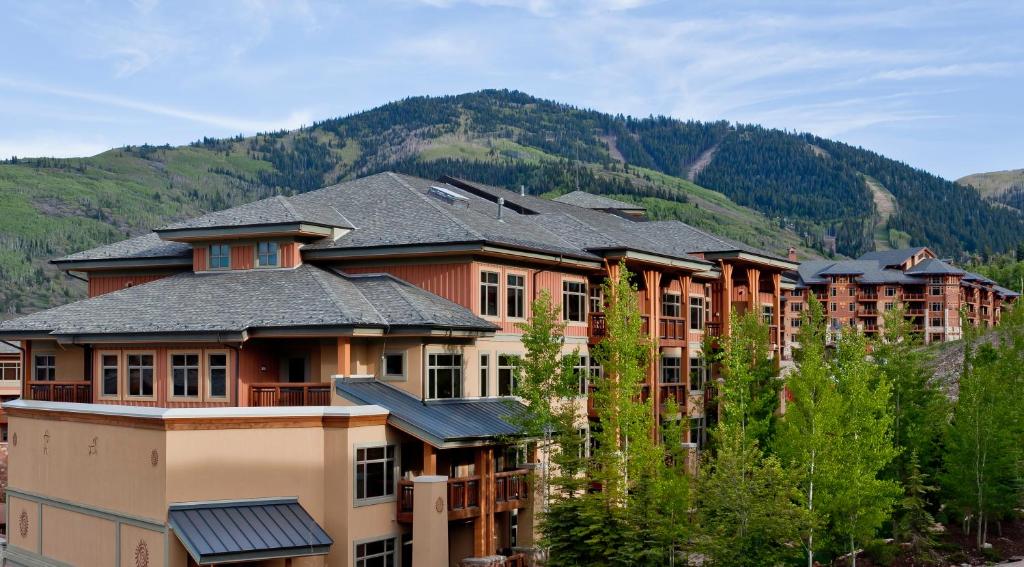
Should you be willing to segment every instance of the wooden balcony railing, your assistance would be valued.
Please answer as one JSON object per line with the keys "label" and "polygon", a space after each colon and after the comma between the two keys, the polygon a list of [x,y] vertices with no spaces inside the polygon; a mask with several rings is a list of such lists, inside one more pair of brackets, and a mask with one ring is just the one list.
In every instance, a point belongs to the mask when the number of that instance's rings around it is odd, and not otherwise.
{"label": "wooden balcony railing", "polygon": [[30,382],[30,399],[40,401],[66,402],[77,403],[92,403],[92,387],[91,382],[85,381],[63,382],[53,381],[51,382]]}
{"label": "wooden balcony railing", "polygon": [[685,319],[681,318],[667,317],[663,317],[659,319],[659,337],[661,340],[676,341],[686,341],[688,338],[688,327]]}
{"label": "wooden balcony railing", "polygon": [[685,409],[686,401],[688,394],[688,389],[685,383],[659,383],[660,397],[662,401],[663,407],[668,408],[676,407],[681,411]]}
{"label": "wooden balcony railing", "polygon": [[858,294],[857,301],[877,301],[879,297],[878,292],[862,292]]}
{"label": "wooden balcony railing", "polygon": [[503,563],[503,567],[528,567],[528,562],[526,554],[522,553],[516,553],[507,557],[506,557]]}
{"label": "wooden balcony railing", "polygon": [[[447,481],[448,499],[448,520],[460,520],[480,516],[481,488],[482,480],[480,476],[453,477]],[[494,495],[492,503],[496,512],[506,511],[524,507],[529,498],[528,470],[524,469],[494,473]],[[398,480],[397,520],[401,522],[411,522],[413,518],[415,486],[413,481]]]}
{"label": "wooden balcony railing", "polygon": [[257,383],[250,386],[249,406],[254,407],[301,406],[325,406],[330,405],[330,383]]}
{"label": "wooden balcony railing", "polygon": [[924,293],[906,293],[906,292],[902,294],[902,299],[906,301],[921,301],[925,300],[926,296]]}
{"label": "wooden balcony railing", "polygon": [[720,337],[722,333],[722,324],[718,322],[707,322],[705,328],[705,330],[708,335],[714,337]]}
{"label": "wooden balcony railing", "polygon": [[[588,314],[588,335],[591,343],[595,343],[602,339],[607,333],[606,319],[604,313],[596,312],[592,312]],[[641,329],[644,334],[650,334],[650,326],[649,317],[645,315],[641,315]]]}

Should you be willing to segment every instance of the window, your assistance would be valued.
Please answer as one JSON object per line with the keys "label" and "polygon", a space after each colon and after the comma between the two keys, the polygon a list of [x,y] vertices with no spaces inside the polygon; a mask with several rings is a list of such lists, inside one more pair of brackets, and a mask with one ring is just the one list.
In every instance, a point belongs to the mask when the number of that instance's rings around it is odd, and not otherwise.
{"label": "window", "polygon": [[589,457],[589,444],[588,440],[589,436],[589,428],[585,426],[577,430],[580,440],[580,444],[578,448],[578,459],[584,459]]}
{"label": "window", "polygon": [[942,310],[942,304],[938,302],[932,302],[931,304],[930,302],[929,310],[932,312],[941,312]]}
{"label": "window", "polygon": [[462,356],[457,354],[429,354],[428,359],[428,398],[458,398],[462,396]]}
{"label": "window", "polygon": [[665,293],[662,297],[662,316],[666,317],[677,318],[681,317],[681,302],[680,295],[675,293]]}
{"label": "window", "polygon": [[702,449],[706,441],[706,432],[705,417],[690,417],[690,442],[696,444],[698,449]]}
{"label": "window", "polygon": [[401,352],[395,353],[384,353],[382,356],[382,362],[383,376],[386,378],[405,378],[405,354]]}
{"label": "window", "polygon": [[689,315],[690,319],[689,326],[690,330],[701,331],[704,329],[704,321],[705,307],[704,298],[699,296],[689,298]]}
{"label": "window", "polygon": [[506,291],[507,299],[507,309],[506,316],[509,318],[525,318],[525,275],[509,274],[507,277]]}
{"label": "window", "polygon": [[498,358],[497,378],[498,382],[498,396],[510,396],[514,394],[516,386],[516,357],[511,355],[499,355]]}
{"label": "window", "polygon": [[830,304],[829,311],[833,312],[837,311],[837,305],[835,302],[831,302]]}
{"label": "window", "polygon": [[932,286],[930,291],[932,296],[933,295],[941,295],[942,291],[941,287],[936,286]]}
{"label": "window", "polygon": [[941,342],[942,340],[942,334],[932,334],[931,337],[931,342]]}
{"label": "window", "polygon": [[856,310],[856,306],[855,303],[851,303],[848,305],[849,311],[851,311],[852,312]]}
{"label": "window", "polygon": [[592,356],[589,360],[590,377],[589,384],[595,384],[603,375],[603,369],[596,359],[595,360]]}
{"label": "window", "polygon": [[604,304],[602,294],[603,294],[601,286],[597,285],[591,285],[589,288],[589,311],[593,313],[599,313],[603,311]]}
{"label": "window", "polygon": [[580,396],[586,396],[588,392],[589,375],[590,369],[587,356],[580,356],[577,364],[573,369],[574,375],[576,376],[578,383],[578,392]]}
{"label": "window", "polygon": [[395,553],[395,538],[389,538],[356,545],[355,567],[394,567],[396,564]]}
{"label": "window", "polygon": [[681,361],[679,357],[669,356],[663,356],[661,359],[661,382],[674,384],[681,383]]}
{"label": "window", "polygon": [[487,397],[489,389],[489,371],[490,367],[488,354],[480,354],[480,397]]}
{"label": "window", "polygon": [[884,310],[886,311],[890,311],[894,309],[895,307],[895,303],[893,302],[886,302],[884,305]]}
{"label": "window", "polygon": [[213,244],[209,246],[209,269],[226,269],[230,268],[230,246],[226,244]]}
{"label": "window", "polygon": [[801,302],[794,302],[790,303],[791,312],[797,313],[801,313],[803,310],[804,304]]}
{"label": "window", "polygon": [[796,289],[790,291],[791,298],[792,297],[801,297],[802,295],[802,290]]}
{"label": "window", "polygon": [[179,397],[199,397],[199,354],[193,353],[171,354],[172,396]]}
{"label": "window", "polygon": [[0,379],[5,380],[20,380],[21,378],[20,374],[21,368],[20,362],[14,361],[0,361]]}
{"label": "window", "polygon": [[762,318],[764,323],[768,325],[772,325],[774,321],[774,309],[772,305],[762,305]]}
{"label": "window", "polygon": [[885,296],[890,297],[894,297],[896,292],[895,287],[886,287],[885,290]]}
{"label": "window", "polygon": [[693,391],[702,391],[704,388],[707,376],[707,370],[705,362],[702,357],[690,357],[689,364],[690,390]]}
{"label": "window", "polygon": [[586,284],[582,282],[563,281],[563,319],[567,321],[576,322],[584,322],[586,319]]}
{"label": "window", "polygon": [[56,368],[56,357],[52,354],[38,354],[34,356],[34,367],[35,371],[34,376],[34,381],[54,381],[56,376],[55,374]]}
{"label": "window", "polygon": [[833,287],[831,287],[830,290],[830,295],[834,297],[837,296],[838,292],[837,288]]}
{"label": "window", "polygon": [[356,502],[385,498],[394,495],[395,485],[395,445],[383,445],[382,446],[360,447],[356,449],[355,477],[356,487]]}
{"label": "window", "polygon": [[262,241],[257,243],[257,266],[262,267],[274,267],[279,266],[279,243],[271,241]]}
{"label": "window", "polygon": [[128,395],[138,397],[149,397],[153,396],[154,358],[153,354],[129,354],[127,357]]}
{"label": "window", "polygon": [[931,318],[930,321],[930,326],[935,327],[942,327],[943,323],[942,318]]}
{"label": "window", "polygon": [[214,398],[227,398],[227,390],[228,358],[227,353],[207,353],[207,359],[209,378],[209,397]]}
{"label": "window", "polygon": [[101,368],[100,367],[101,382],[101,396],[117,396],[120,377],[120,358],[118,354],[102,354],[100,358]]}
{"label": "window", "polygon": [[484,316],[492,316],[497,317],[499,313],[498,302],[499,274],[496,272],[489,272],[485,271],[480,273],[480,313]]}
{"label": "window", "polygon": [[802,323],[802,319],[798,317],[790,319],[790,326],[794,328],[798,328],[800,327]]}
{"label": "window", "polygon": [[930,277],[930,283],[933,285],[941,285],[943,282],[943,278],[940,276],[934,276]]}

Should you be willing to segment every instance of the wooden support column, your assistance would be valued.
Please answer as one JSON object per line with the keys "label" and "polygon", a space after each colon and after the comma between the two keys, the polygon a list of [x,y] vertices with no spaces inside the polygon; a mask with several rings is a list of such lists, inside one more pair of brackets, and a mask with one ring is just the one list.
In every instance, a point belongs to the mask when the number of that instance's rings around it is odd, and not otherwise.
{"label": "wooden support column", "polygon": [[732,312],[732,306],[733,284],[732,278],[733,272],[733,266],[727,263],[723,260],[720,260],[720,266],[722,282],[721,305],[721,331],[723,336],[727,336],[731,334],[731,328],[730,319]]}
{"label": "wooden support column", "polygon": [[31,400],[30,390],[30,383],[34,378],[34,362],[31,350],[32,341],[26,340],[22,342],[23,351],[22,372],[22,399],[27,400]]}
{"label": "wooden support column", "polygon": [[486,510],[481,508],[481,517],[486,518],[486,547],[485,551],[487,556],[492,556],[496,554],[497,547],[494,508],[493,504],[495,500],[495,465],[494,450],[492,446],[485,449],[485,475],[482,475],[481,482],[481,505],[486,506]]}
{"label": "wooden support column", "polygon": [[337,374],[343,376],[349,376],[353,374],[351,366],[351,337],[343,336],[337,338]]}
{"label": "wooden support column", "polygon": [[483,557],[488,555],[488,542],[493,539],[487,528],[487,515],[491,508],[493,502],[487,498],[487,480],[488,476],[487,471],[487,449],[479,448],[475,456],[475,475],[480,476],[479,497],[480,515],[474,519],[473,530],[473,557]]}
{"label": "wooden support column", "polygon": [[753,268],[748,268],[746,271],[748,282],[748,291],[750,295],[749,302],[749,310],[753,313],[760,315],[760,302],[759,298],[760,288],[760,270]]}
{"label": "wooden support column", "polygon": [[[690,413],[690,402],[688,394],[690,390],[689,363],[690,356],[689,341],[689,327],[690,323],[689,300],[689,294],[693,276],[687,275],[679,277],[681,292],[680,302],[681,314],[684,319],[684,338],[680,363],[681,382],[685,385],[684,390],[684,398],[682,406],[682,411],[684,423]],[[683,428],[688,442],[689,427]]]}
{"label": "wooden support column", "polygon": [[422,474],[428,476],[437,475],[437,455],[434,447],[427,443],[423,443],[423,469]]}
{"label": "wooden support column", "polygon": [[780,367],[782,354],[784,332],[783,331],[783,315],[781,312],[781,272],[776,272],[772,274],[773,291],[773,325],[775,325],[775,337],[777,348],[775,352],[775,358],[776,368]]}
{"label": "wooden support column", "polygon": [[648,332],[651,343],[651,360],[648,366],[648,382],[654,420],[652,435],[656,443],[659,439],[661,403],[661,391],[659,385],[660,350],[658,344],[660,324],[661,306],[660,272],[653,270],[644,270],[643,274],[646,288],[647,304],[646,314],[648,318]]}

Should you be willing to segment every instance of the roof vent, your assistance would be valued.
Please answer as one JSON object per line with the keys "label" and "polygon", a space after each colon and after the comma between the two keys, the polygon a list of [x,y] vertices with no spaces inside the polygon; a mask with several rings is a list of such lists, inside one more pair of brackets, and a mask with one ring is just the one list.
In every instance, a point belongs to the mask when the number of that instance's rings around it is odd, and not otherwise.
{"label": "roof vent", "polygon": [[525,185],[520,184],[520,196],[525,196],[526,194],[526,192]]}
{"label": "roof vent", "polygon": [[504,198],[499,197],[497,200],[497,221],[503,221],[503,210],[505,201]]}
{"label": "roof vent", "polygon": [[434,197],[439,199],[451,205],[463,208],[468,207],[469,199],[466,197],[447,188],[436,186],[431,186],[429,189],[429,194]]}

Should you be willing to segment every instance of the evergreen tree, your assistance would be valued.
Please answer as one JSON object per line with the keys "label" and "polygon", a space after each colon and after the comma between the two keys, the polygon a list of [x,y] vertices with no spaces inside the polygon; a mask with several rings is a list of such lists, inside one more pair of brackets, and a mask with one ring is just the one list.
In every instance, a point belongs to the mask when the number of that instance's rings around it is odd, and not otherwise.
{"label": "evergreen tree", "polygon": [[907,474],[904,483],[904,494],[898,509],[895,534],[897,541],[908,544],[911,555],[915,562],[929,565],[937,563],[939,559],[935,551],[936,542],[932,533],[935,521],[928,509],[928,495],[936,490],[926,483],[928,477],[920,468],[916,453],[912,453],[907,460]]}

